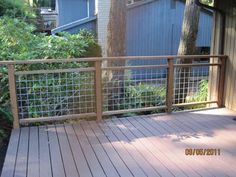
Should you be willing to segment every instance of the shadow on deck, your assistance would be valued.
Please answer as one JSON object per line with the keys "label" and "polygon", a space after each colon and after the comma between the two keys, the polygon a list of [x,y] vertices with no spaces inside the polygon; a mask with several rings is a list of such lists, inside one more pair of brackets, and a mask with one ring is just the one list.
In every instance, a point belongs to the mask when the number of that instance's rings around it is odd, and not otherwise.
{"label": "shadow on deck", "polygon": [[[236,117],[236,113],[225,109],[214,109],[208,110],[173,114],[144,116],[103,120],[102,122],[86,121],[76,124],[67,124],[33,127],[27,127],[13,130],[10,141],[1,177],[11,177],[15,176],[22,177],[78,177],[99,177],[106,176],[111,177],[125,176],[123,177],[161,176],[236,176],[236,171],[235,167],[236,161],[236,122],[232,119]],[[185,155],[185,149],[207,149],[204,155]],[[215,152],[218,155],[208,155]]]}

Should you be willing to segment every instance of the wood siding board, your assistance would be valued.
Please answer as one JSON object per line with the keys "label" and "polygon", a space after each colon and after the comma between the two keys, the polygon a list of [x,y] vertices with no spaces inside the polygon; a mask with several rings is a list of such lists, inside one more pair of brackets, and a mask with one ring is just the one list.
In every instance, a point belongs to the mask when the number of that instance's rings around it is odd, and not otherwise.
{"label": "wood siding board", "polygon": [[14,176],[14,172],[15,168],[16,160],[18,149],[20,138],[20,130],[22,129],[13,129],[11,133],[11,135],[8,146],[7,152],[5,157],[5,161],[2,170],[1,177],[12,177]]}
{"label": "wood siding board", "polygon": [[229,94],[228,96],[229,100],[229,108],[232,109],[233,107],[232,103],[233,99],[232,100],[233,96],[234,88],[232,87],[234,87],[233,83],[235,82],[231,80],[233,79],[231,78],[235,78],[234,76],[236,71],[236,67],[234,66],[235,64],[234,56],[233,56],[235,45],[234,46],[235,42],[234,36],[236,36],[235,30],[234,27],[235,27],[234,25],[236,24],[236,20],[233,20],[233,17],[229,16],[228,17],[231,22],[230,27],[230,32],[228,36],[227,37],[231,38],[230,45],[230,50],[228,54],[231,62],[229,70],[230,77],[229,86],[229,92],[228,90]]}
{"label": "wood siding board", "polygon": [[229,0],[224,2],[218,1],[217,2],[218,7],[222,9],[226,12],[226,21],[225,32],[226,30],[225,37],[225,44],[224,49],[225,47],[225,52],[229,57],[229,58],[226,65],[226,74],[225,93],[225,99],[224,97],[226,107],[233,110],[236,110],[235,101],[235,96],[236,96],[234,92],[235,88],[235,81],[236,67],[235,56],[234,52],[236,47],[235,40],[236,32],[235,34],[236,22],[235,23],[236,16],[234,15],[233,14],[233,10],[234,8],[231,3],[232,1]]}
{"label": "wood siding board", "polygon": [[[236,100],[235,102],[236,96],[235,90],[236,88],[236,60],[235,62],[236,58],[236,15],[235,15],[231,18],[233,18],[232,20],[234,21],[233,26],[233,33],[234,41],[233,45],[234,47],[232,51],[231,58],[233,61],[233,71],[231,79],[232,85],[232,91],[231,102],[232,108],[230,109],[236,109]],[[235,79],[232,79],[233,78]]]}

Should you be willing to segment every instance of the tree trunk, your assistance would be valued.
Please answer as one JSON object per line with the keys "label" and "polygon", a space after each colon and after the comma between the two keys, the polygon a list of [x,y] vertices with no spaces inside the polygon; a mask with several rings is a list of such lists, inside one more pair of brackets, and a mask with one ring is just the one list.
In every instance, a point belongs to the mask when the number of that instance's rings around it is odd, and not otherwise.
{"label": "tree trunk", "polygon": [[[111,0],[110,12],[109,19],[108,27],[107,48],[107,56],[109,57],[120,56],[125,56],[125,51],[126,29],[126,0]],[[119,109],[118,105],[122,104],[120,102],[124,96],[124,73],[123,69],[118,71],[113,71],[106,73],[108,74],[109,82],[111,83],[109,86],[109,93],[108,97],[109,101],[108,103],[109,107],[108,109],[110,110],[114,110]],[[126,61],[124,60],[117,60],[115,61],[110,61],[106,64],[109,66],[124,66]]]}
{"label": "tree trunk", "polygon": [[[200,7],[195,4],[195,0],[186,0],[186,4],[184,13],[184,17],[182,27],[182,32],[179,46],[178,51],[178,55],[192,55],[195,53],[196,49],[196,42],[198,33],[198,29],[200,14]],[[177,69],[176,80],[175,103],[183,103],[186,101],[186,97],[188,92],[188,85],[191,68],[190,67],[187,67],[183,68],[179,68]],[[177,59],[177,64],[187,64],[192,63],[192,60],[186,59]]]}

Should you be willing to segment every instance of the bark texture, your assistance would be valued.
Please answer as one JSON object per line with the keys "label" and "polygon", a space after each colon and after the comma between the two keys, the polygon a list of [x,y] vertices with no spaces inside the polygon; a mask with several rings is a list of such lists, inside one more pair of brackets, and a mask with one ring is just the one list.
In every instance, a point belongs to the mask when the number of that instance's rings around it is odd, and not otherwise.
{"label": "bark texture", "polygon": [[[110,12],[109,19],[108,27],[107,48],[107,56],[110,57],[121,56],[125,56],[125,52],[126,30],[126,0],[111,0]],[[109,88],[111,88],[109,91],[109,101],[108,105],[110,106],[109,110],[119,109],[116,105],[120,104],[120,98],[124,97],[123,93],[125,92],[123,91],[124,85],[124,71],[113,71],[107,73],[107,77],[108,77],[111,84]],[[109,61],[106,66],[124,66],[126,61],[122,60],[117,60],[113,61]]]}
{"label": "bark texture", "polygon": [[[184,17],[182,26],[182,30],[180,42],[178,50],[178,55],[191,55],[195,54],[196,48],[196,43],[197,39],[199,22],[200,14],[200,7],[195,4],[195,0],[186,0],[186,4],[184,13]],[[187,67],[183,68],[181,68],[177,69],[177,75],[176,90],[175,103],[183,103],[185,102],[188,90],[189,75],[191,68]],[[192,63],[192,60],[186,59],[177,59],[177,63],[180,64],[187,64]]]}

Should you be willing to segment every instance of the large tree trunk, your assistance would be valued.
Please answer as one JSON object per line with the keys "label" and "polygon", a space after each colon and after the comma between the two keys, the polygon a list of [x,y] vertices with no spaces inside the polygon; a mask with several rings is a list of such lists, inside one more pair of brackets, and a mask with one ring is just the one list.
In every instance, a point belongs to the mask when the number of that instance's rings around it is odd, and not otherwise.
{"label": "large tree trunk", "polygon": [[[178,55],[192,55],[195,53],[196,49],[196,42],[198,33],[198,29],[200,14],[200,7],[195,4],[195,0],[186,0],[186,4],[184,13],[184,17],[182,27],[182,32],[179,46],[178,51]],[[176,77],[177,75],[176,88],[175,99],[175,103],[184,103],[186,99],[188,88],[189,77],[191,69],[190,67],[186,67],[184,68],[179,68],[178,67]],[[188,59],[177,59],[177,63],[180,64],[187,64],[192,63],[192,61]]]}
{"label": "large tree trunk", "polygon": [[[109,57],[120,56],[125,56],[125,51],[126,29],[126,0],[111,0],[110,12],[109,19],[108,27],[107,48],[107,56]],[[108,73],[109,80],[111,84],[110,86],[109,84],[110,89],[109,90],[109,100],[108,104],[109,106],[108,110],[120,109],[116,106],[120,104],[120,100],[124,97],[124,93],[123,89],[124,85],[124,71],[120,70],[119,71],[117,70],[118,71],[113,71]],[[125,64],[125,60],[117,60],[115,61],[110,61],[106,64],[109,66],[124,66]]]}

